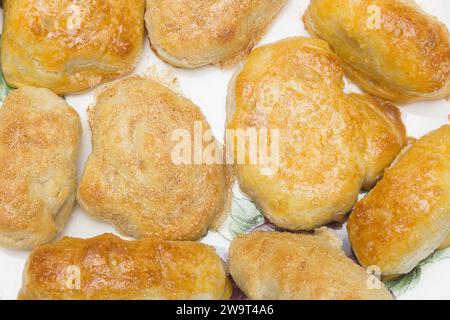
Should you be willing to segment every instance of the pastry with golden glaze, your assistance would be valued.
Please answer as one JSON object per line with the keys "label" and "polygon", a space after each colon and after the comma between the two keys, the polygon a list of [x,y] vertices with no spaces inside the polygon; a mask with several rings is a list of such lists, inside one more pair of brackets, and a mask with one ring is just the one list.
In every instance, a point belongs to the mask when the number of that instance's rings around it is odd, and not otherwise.
{"label": "pastry with golden glaze", "polygon": [[81,129],[80,119],[76,111],[58,96],[46,89],[25,87],[11,92],[0,111],[0,245],[18,249],[27,249],[51,241],[63,228],[72,211],[76,192],[76,165]]}
{"label": "pastry with golden glaze", "polygon": [[141,300],[230,299],[232,289],[225,266],[212,247],[200,243],[184,242],[172,242],[150,239],[135,241],[125,241],[109,233],[90,239],[65,238],[54,244],[45,245],[37,248],[31,253],[24,270],[22,287],[18,299],[35,300]]}
{"label": "pastry with golden glaze", "polygon": [[330,0],[312,0],[303,18],[304,24],[311,35],[326,40],[337,55],[342,59],[347,75],[366,92],[396,102],[407,102],[423,100],[432,100],[450,97],[450,37],[446,26],[434,17],[426,13],[413,0],[344,0],[340,1]]}
{"label": "pastry with golden glaze", "polygon": [[408,273],[422,261],[440,247],[445,247],[449,245],[450,227],[450,125],[446,125],[420,139],[402,153],[391,168],[386,170],[384,177],[368,195],[357,204],[350,216],[348,227],[348,232],[352,247],[360,263],[365,266],[373,265],[379,267],[383,275],[390,277]]}
{"label": "pastry with golden glaze", "polygon": [[237,61],[248,53],[260,38],[284,5],[286,0],[185,0],[147,0],[147,9],[145,19],[151,44],[156,53],[165,61],[175,66],[187,68],[194,68],[210,64],[229,63],[233,60]]}
{"label": "pastry with golden glaze", "polygon": [[[279,162],[274,174],[267,175],[261,170],[268,165],[260,157],[257,164],[248,162],[235,166],[241,188],[256,204],[270,221],[280,227],[291,230],[310,230],[334,221],[339,221],[353,208],[361,188],[371,188],[406,144],[406,134],[398,109],[390,103],[367,95],[344,94],[343,70],[338,59],[323,40],[302,37],[288,39],[256,49],[251,53],[246,63],[233,79],[229,87],[227,129],[246,131],[254,129],[279,132]],[[250,154],[251,148],[246,143],[246,154]],[[234,148],[234,153],[241,151]]]}
{"label": "pastry with golden glaze", "polygon": [[13,87],[22,87],[27,85],[47,88],[58,94],[78,93],[102,83],[107,82],[131,72],[137,62],[141,52],[144,38],[144,15],[145,5],[144,0],[86,0],[82,1],[70,0],[7,0],[4,6],[4,21],[2,39],[1,62],[6,81]]}
{"label": "pastry with golden glaze", "polygon": [[[132,77],[109,85],[98,94],[95,105],[91,111],[90,118],[93,140],[93,151],[88,160],[78,191],[78,201],[90,214],[113,224],[122,234],[139,238],[156,237],[168,240],[196,240],[203,236],[209,228],[219,227],[229,209],[232,177],[231,171],[222,161],[209,164],[205,161],[196,162],[191,155],[188,162],[180,162],[175,158],[180,141],[174,133],[182,132],[191,144],[190,151],[195,144],[196,128],[201,127],[204,136],[200,135],[200,139],[208,135],[209,126],[199,108],[190,101],[163,85],[153,80],[137,77]],[[207,147],[215,140],[211,133],[210,142],[200,140],[200,144],[206,155]]]}
{"label": "pastry with golden glaze", "polygon": [[268,232],[257,232],[239,237],[231,243],[229,255],[229,263],[230,273],[236,283],[250,299],[261,300],[389,300],[393,297],[379,280],[347,257],[342,249],[342,241],[326,228],[317,230],[315,235]]}

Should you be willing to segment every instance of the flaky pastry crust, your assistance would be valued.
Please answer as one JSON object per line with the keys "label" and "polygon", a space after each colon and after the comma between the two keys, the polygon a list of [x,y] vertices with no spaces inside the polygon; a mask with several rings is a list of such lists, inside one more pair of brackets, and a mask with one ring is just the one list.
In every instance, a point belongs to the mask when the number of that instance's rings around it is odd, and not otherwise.
{"label": "flaky pastry crust", "polygon": [[255,49],[250,55],[246,63],[233,79],[229,87],[227,129],[255,129],[279,130],[279,169],[274,175],[263,175],[261,171],[265,164],[260,162],[256,165],[248,163],[236,165],[237,176],[242,190],[251,197],[270,221],[280,227],[291,230],[310,230],[334,221],[341,221],[344,215],[350,211],[355,203],[361,188],[370,188],[375,184],[406,143],[405,129],[397,107],[386,101],[366,95],[344,94],[343,70],[338,58],[323,40],[299,37],[285,40]]}
{"label": "flaky pastry crust", "polygon": [[18,299],[37,300],[142,300],[227,299],[231,296],[231,285],[227,275],[225,265],[216,254],[213,248],[203,244],[187,242],[172,242],[149,239],[134,241],[125,241],[109,233],[90,239],[65,238],[57,243],[38,247],[31,253],[24,270],[22,287]]}
{"label": "flaky pastry crust", "polygon": [[393,298],[383,284],[346,256],[341,248],[342,242],[329,230],[325,228],[316,231],[316,235],[297,234],[270,232],[257,232],[239,237],[231,243],[229,261],[230,273],[237,284],[246,294],[250,299],[265,300],[389,300]]}
{"label": "flaky pastry crust", "polygon": [[40,244],[49,242],[62,230],[68,218],[71,214],[76,192],[76,165],[78,150],[78,146],[81,134],[81,125],[79,117],[75,110],[62,99],[47,89],[41,89],[26,87],[11,92],[0,111],[0,244],[9,247],[19,249],[29,249]]}
{"label": "flaky pastry crust", "polygon": [[360,263],[365,266],[375,265],[379,267],[383,274],[387,276],[394,276],[407,273],[437,249],[449,245],[450,227],[450,125],[446,125],[420,139],[402,153],[392,166],[386,170],[383,178],[369,194],[357,204],[350,216],[348,226],[348,232],[352,247]]}
{"label": "flaky pastry crust", "polygon": [[[193,150],[196,137],[194,126],[200,124],[205,135],[210,128],[200,109],[187,99],[154,80],[138,77],[133,77],[116,82],[107,87],[98,94],[95,105],[91,109],[91,123],[93,146],[93,151],[88,160],[78,191],[78,201],[90,214],[111,223],[123,234],[139,238],[154,237],[170,240],[196,240],[205,235],[209,228],[219,227],[228,212],[231,196],[232,172],[226,165],[201,163],[195,164],[194,154],[190,158],[191,164],[178,164],[174,162],[173,153],[179,143],[178,139],[174,139],[174,133],[181,129],[188,134]],[[207,152],[207,148],[214,140],[214,136],[210,142],[200,141],[200,146]]]}
{"label": "flaky pastry crust", "polygon": [[306,28],[311,35],[326,40],[334,51],[343,61],[343,65],[348,76],[365,91],[382,98],[397,102],[409,102],[423,100],[432,100],[450,97],[450,36],[445,25],[424,11],[412,0],[362,0],[358,1],[348,0],[337,1],[333,0],[312,0],[303,18]]}
{"label": "flaky pastry crust", "polygon": [[204,0],[200,1],[194,0],[147,0],[146,23],[151,44],[156,53],[165,61],[175,66],[187,68],[195,68],[210,64],[223,64],[227,65],[240,60],[240,56],[246,56],[285,4],[287,0]]}
{"label": "flaky pastry crust", "polygon": [[58,94],[78,93],[104,82],[108,82],[132,71],[140,56],[144,37],[144,15],[145,5],[144,0],[86,0],[82,1],[70,0],[7,0],[3,6],[4,18],[2,39],[1,62],[6,81],[13,87],[22,87],[27,85],[47,88]]}

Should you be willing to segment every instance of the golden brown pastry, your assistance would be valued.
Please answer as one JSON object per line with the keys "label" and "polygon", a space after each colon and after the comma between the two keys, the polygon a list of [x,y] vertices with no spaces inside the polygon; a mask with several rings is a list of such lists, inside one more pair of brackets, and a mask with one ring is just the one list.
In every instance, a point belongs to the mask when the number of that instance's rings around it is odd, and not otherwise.
{"label": "golden brown pastry", "polygon": [[326,228],[317,230],[315,235],[281,233],[273,232],[257,232],[239,237],[231,243],[229,255],[229,263],[230,273],[236,283],[250,299],[265,300],[388,300],[393,298],[389,292],[379,280],[347,257],[342,250],[342,241]]}
{"label": "golden brown pastry", "polygon": [[189,68],[194,68],[210,64],[224,63],[230,60],[239,60],[239,56],[245,56],[256,43],[284,5],[287,0],[230,0],[226,1],[220,0],[147,0],[147,9],[145,19],[152,47],[163,60],[175,66]]}
{"label": "golden brown pastry", "polygon": [[361,264],[365,266],[375,265],[381,269],[383,275],[392,276],[408,273],[420,262],[440,247],[449,246],[450,226],[450,125],[446,125],[420,139],[402,153],[391,168],[387,169],[383,178],[377,185],[354,209],[349,219],[348,228],[349,237],[354,251]]}
{"label": "golden brown pastry", "polygon": [[399,102],[407,102],[421,100],[431,100],[450,97],[450,37],[446,26],[425,12],[413,0],[344,0],[340,1],[330,0],[312,0],[303,18],[306,28],[312,35],[326,40],[337,55],[342,59],[347,75],[364,90],[379,97]]}
{"label": "golden brown pastry", "polygon": [[[333,221],[340,221],[352,208],[362,187],[369,188],[380,178],[385,167],[390,164],[406,143],[405,131],[398,109],[391,103],[365,95],[344,94],[343,71],[337,58],[323,40],[310,38],[290,38],[277,43],[259,48],[252,52],[243,68],[239,71],[230,85],[228,104],[228,129],[247,131],[253,129],[279,130],[279,166],[274,166],[273,174],[268,175],[262,170],[269,165],[260,158],[257,164],[247,162],[236,166],[238,179],[242,190],[251,197],[270,221],[280,227],[291,230],[310,230]],[[273,138],[268,144],[267,149],[272,147]],[[246,155],[251,150],[247,144]]]}
{"label": "golden brown pastry", "polygon": [[144,0],[86,0],[82,1],[70,0],[7,0],[4,5],[4,22],[2,39],[1,62],[3,71],[8,84],[15,87],[22,87],[28,85],[48,88],[59,94],[77,93],[93,87],[100,83],[112,80],[132,71],[141,53],[144,35],[144,15],[145,5]]}
{"label": "golden brown pastry", "polygon": [[76,163],[81,132],[81,126],[79,117],[75,110],[62,99],[48,90],[25,87],[11,92],[0,111],[0,245],[20,249],[29,249],[35,246],[51,241],[57,233],[61,231],[71,213],[75,198],[76,190]]}
{"label": "golden brown pastry", "polygon": [[117,299],[144,300],[169,299],[173,300],[196,299],[230,299],[232,288],[226,273],[225,265],[216,254],[213,248],[200,243],[180,242],[170,242],[151,239],[136,241],[126,241],[108,233],[98,237],[89,239],[65,238],[57,243],[38,247],[31,254],[24,269],[22,289],[19,294],[19,299],[38,300],[96,300]]}
{"label": "golden brown pastry", "polygon": [[[156,237],[168,240],[197,240],[205,234],[209,227],[219,227],[229,208],[232,174],[226,165],[204,162],[198,163],[193,153],[187,158],[188,162],[178,162],[175,156],[180,145],[180,140],[176,133],[181,130],[188,135],[187,140],[191,144],[189,150],[194,149],[198,128],[206,137],[209,126],[199,108],[190,101],[161,84],[149,79],[134,77],[115,83],[100,92],[90,118],[93,137],[93,151],[88,160],[78,191],[79,202],[90,214],[111,223],[123,234],[139,238]],[[206,155],[208,145],[215,141],[213,136],[209,142],[204,141],[199,143]]]}

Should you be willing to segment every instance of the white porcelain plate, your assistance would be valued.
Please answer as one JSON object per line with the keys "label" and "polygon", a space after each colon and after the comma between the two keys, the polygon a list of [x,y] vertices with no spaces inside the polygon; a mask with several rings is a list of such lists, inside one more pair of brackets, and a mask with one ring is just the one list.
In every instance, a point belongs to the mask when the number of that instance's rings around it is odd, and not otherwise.
{"label": "white porcelain plate", "polygon": [[[228,82],[236,69],[222,70],[216,67],[208,67],[195,70],[175,69],[164,63],[151,51],[147,40],[138,68],[134,71],[138,74],[146,73],[151,65],[162,71],[168,70],[177,77],[183,93],[202,109],[215,133],[216,137],[224,137],[225,104]],[[403,277],[395,284],[391,283],[393,291],[399,299],[450,299],[450,250],[438,252],[409,274]],[[260,226],[265,221],[251,203],[242,196],[237,188],[235,188],[235,197],[231,216],[219,232],[210,232],[202,241],[216,247],[219,254],[226,258],[228,245],[233,236],[238,233],[246,232],[256,227],[263,228],[271,228],[266,225]],[[450,112],[450,101],[440,100],[441,101],[417,103],[401,108],[402,115],[410,136],[419,137],[449,122]],[[290,0],[260,44],[267,44],[291,36],[308,35],[303,26],[301,18],[310,0]],[[21,285],[23,267],[29,252],[9,250],[0,248],[0,299],[15,299]],[[111,226],[88,216],[82,209],[77,206],[66,228],[60,236],[91,237],[109,232],[117,234]],[[83,125],[83,134],[77,172],[81,173],[85,162],[91,150],[90,132],[86,117],[86,109],[93,101],[95,89],[83,95],[65,97],[67,101],[79,112]],[[416,0],[425,10],[436,16],[450,27],[450,0]],[[345,228],[339,227],[335,231],[346,240]],[[354,85],[349,84],[348,90],[357,90]],[[346,250],[350,253],[347,243]]]}

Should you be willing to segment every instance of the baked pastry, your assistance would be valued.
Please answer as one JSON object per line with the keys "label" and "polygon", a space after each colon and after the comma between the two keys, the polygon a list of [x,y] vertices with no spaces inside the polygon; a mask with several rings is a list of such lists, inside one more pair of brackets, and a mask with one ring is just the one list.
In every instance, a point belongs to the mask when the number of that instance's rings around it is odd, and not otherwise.
{"label": "baked pastry", "polygon": [[[310,230],[334,221],[340,221],[352,208],[362,187],[369,188],[375,184],[406,143],[406,134],[398,109],[390,103],[367,95],[344,94],[343,72],[338,59],[323,40],[299,37],[289,39],[256,49],[251,53],[246,63],[233,79],[229,87],[227,128],[237,133],[256,129],[263,137],[269,135],[267,149],[271,150],[278,143],[278,157],[270,156],[267,162],[260,153],[258,161],[239,163],[235,157],[237,175],[241,188],[256,204],[270,221],[280,227],[291,230]],[[246,143],[246,155],[252,151],[251,147]],[[272,169],[272,173],[263,172],[268,167]],[[234,154],[242,151],[231,147]]]}
{"label": "baked pastry", "polygon": [[6,81],[13,87],[22,87],[27,85],[47,88],[59,94],[77,93],[93,87],[100,83],[112,80],[132,71],[141,53],[144,36],[144,16],[145,4],[143,0],[105,0],[101,1],[51,0],[8,0],[4,6],[4,22],[2,39],[1,62]]}
{"label": "baked pastry", "polygon": [[280,233],[274,232],[257,232],[239,237],[231,243],[229,255],[229,265],[230,273],[236,283],[250,299],[261,300],[387,300],[392,298],[389,292],[376,277],[356,264],[343,253],[342,246],[342,241],[326,228],[316,231],[316,235]]}
{"label": "baked pastry", "polygon": [[384,177],[368,195],[358,203],[351,214],[348,225],[348,232],[352,247],[360,263],[365,266],[375,265],[379,267],[383,275],[392,277],[409,272],[438,248],[449,246],[450,234],[450,125],[446,125],[420,139],[402,153],[391,168],[386,170]]}
{"label": "baked pastry", "polygon": [[187,68],[194,68],[210,64],[231,63],[246,55],[256,43],[284,5],[287,0],[231,0],[227,1],[213,0],[187,0],[183,1],[175,0],[147,0],[147,8],[145,19],[151,45],[157,54],[165,61],[175,66]]}
{"label": "baked pastry", "polygon": [[[203,148],[203,157],[208,151],[208,147],[216,142],[200,109],[190,101],[160,83],[146,78],[133,77],[115,83],[100,92],[90,117],[93,140],[93,151],[88,160],[78,191],[78,200],[87,211],[94,216],[112,223],[122,234],[139,238],[156,237],[168,240],[196,240],[205,235],[209,227],[219,227],[230,206],[232,175],[227,166],[221,160],[207,165],[206,158],[196,159],[198,147]],[[177,153],[187,139],[189,144],[184,151],[189,150],[185,155]],[[201,135],[198,143],[197,134]],[[206,138],[209,130],[210,138]],[[195,155],[191,152],[194,148]]]}
{"label": "baked pastry", "polygon": [[340,1],[330,0],[312,0],[303,18],[304,24],[311,35],[326,40],[337,55],[342,59],[347,75],[364,90],[376,96],[398,102],[407,102],[423,100],[431,100],[450,97],[450,36],[445,25],[425,12],[413,0],[344,0]]}
{"label": "baked pastry", "polygon": [[76,165],[81,129],[80,119],[76,111],[58,96],[46,89],[25,87],[11,92],[0,111],[0,245],[18,249],[27,249],[51,241],[63,228],[72,210],[76,192]]}
{"label": "baked pastry", "polygon": [[211,247],[200,243],[178,242],[170,242],[153,239],[134,241],[125,241],[109,233],[95,238],[88,239],[66,238],[54,244],[45,245],[37,248],[31,253],[24,270],[22,287],[18,298],[32,300],[98,300],[115,299],[119,300],[169,299],[173,300],[196,299],[230,299],[232,289],[224,264]]}

